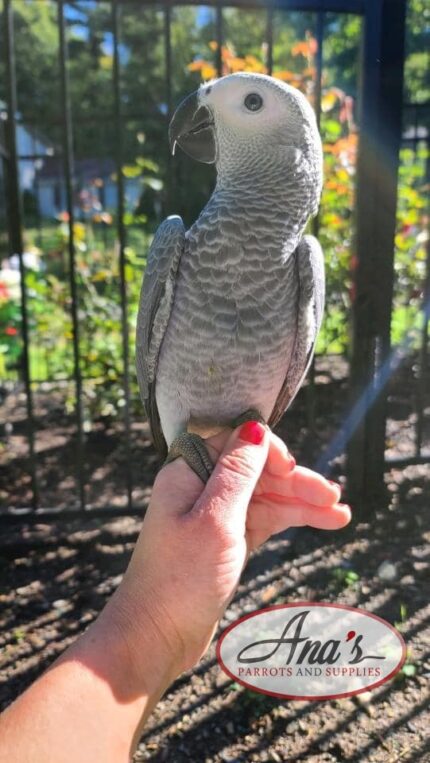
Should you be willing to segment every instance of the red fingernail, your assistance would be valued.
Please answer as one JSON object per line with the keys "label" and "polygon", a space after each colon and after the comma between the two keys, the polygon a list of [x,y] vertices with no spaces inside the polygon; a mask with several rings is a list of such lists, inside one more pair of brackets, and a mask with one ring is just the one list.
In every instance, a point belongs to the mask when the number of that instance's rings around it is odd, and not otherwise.
{"label": "red fingernail", "polygon": [[341,490],[342,488],[340,484],[334,481],[330,480],[328,480],[329,484],[333,485],[337,487]]}
{"label": "red fingernail", "polygon": [[239,437],[244,441],[252,444],[259,445],[263,440],[265,432],[265,428],[261,423],[254,421],[249,421],[242,425],[241,429],[239,431]]}

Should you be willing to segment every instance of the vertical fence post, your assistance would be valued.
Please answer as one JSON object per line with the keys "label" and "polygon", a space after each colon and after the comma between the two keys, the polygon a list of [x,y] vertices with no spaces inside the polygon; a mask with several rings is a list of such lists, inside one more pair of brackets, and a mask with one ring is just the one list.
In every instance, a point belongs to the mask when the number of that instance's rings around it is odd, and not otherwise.
{"label": "vertical fence post", "polygon": [[357,216],[355,288],[355,298],[353,306],[353,348],[351,364],[351,392],[354,403],[359,401],[357,423],[348,446],[348,489],[351,500],[358,508],[362,518],[368,516],[385,495],[384,468],[387,369],[390,356],[390,335],[394,266],[394,249],[399,153],[402,130],[403,66],[406,0],[366,0],[364,49],[363,54],[361,133],[357,173]]}
{"label": "vertical fence post", "polygon": [[[428,231],[428,236],[426,244],[426,265],[423,298],[421,336],[419,356],[419,368],[417,382],[416,404],[417,416],[415,435],[415,456],[419,459],[422,454],[422,450],[424,431],[424,406],[426,386],[428,374],[428,353],[430,310],[430,215],[427,227]],[[426,148],[427,152],[426,161],[426,187],[430,187],[430,139],[427,134]],[[415,137],[417,140],[417,128],[415,128]],[[417,109],[415,125],[417,121]]]}
{"label": "vertical fence post", "polygon": [[221,0],[217,0],[216,5],[216,40],[217,44],[216,55],[216,62],[217,76],[221,77],[223,73],[222,51],[223,33],[223,11],[222,7]]}
{"label": "vertical fence post", "polygon": [[[314,108],[316,116],[318,128],[320,131],[321,121],[322,82],[324,31],[325,19],[325,13],[322,11],[318,11],[316,17],[316,27],[315,31],[317,44],[315,85],[313,94],[314,98]],[[314,438],[316,429],[316,401],[315,366],[316,360],[314,354],[308,373],[308,382],[305,388],[307,425],[309,430],[309,436]],[[320,210],[312,221],[312,234],[318,239],[320,228]]]}
{"label": "vertical fence post", "polygon": [[121,328],[123,348],[123,374],[125,399],[124,414],[124,425],[126,462],[125,466],[126,474],[127,504],[130,510],[132,507],[132,485],[130,396],[129,351],[129,336],[127,302],[127,290],[125,269],[126,265],[126,230],[124,221],[125,205],[125,192],[123,171],[122,167],[123,156],[122,119],[120,78],[119,39],[119,28],[118,19],[119,13],[118,0],[112,0],[112,20],[114,53],[113,60],[113,78],[115,111],[116,165],[118,202],[117,207],[117,226],[119,245],[119,265],[121,316]]}
{"label": "vertical fence post", "polygon": [[[166,110],[165,134],[168,135],[168,127],[172,114],[172,60],[171,31],[172,15],[171,0],[167,0],[164,5],[164,12],[163,16],[164,22],[163,29],[164,47],[165,69],[165,92],[167,111]],[[165,197],[165,203],[164,216],[172,214],[172,202],[176,195],[176,186],[174,181],[176,170],[176,164],[174,171],[172,168],[172,157],[169,142],[165,140],[166,160]]]}
{"label": "vertical fence post", "polygon": [[266,61],[267,73],[272,76],[273,70],[273,36],[274,14],[274,7],[273,0],[269,0],[267,8],[266,45],[267,43]]}
{"label": "vertical fence post", "polygon": [[64,0],[58,0],[59,55],[59,60],[61,84],[64,166],[69,233],[68,247],[69,259],[69,278],[71,298],[71,308],[73,343],[74,375],[76,402],[77,445],[76,457],[77,479],[80,509],[85,509],[85,494],[83,454],[84,442],[82,399],[82,376],[80,364],[80,339],[78,306],[78,294],[76,274],[74,227],[75,222],[74,209],[74,163],[72,117],[67,66],[67,53],[66,24],[64,10]]}
{"label": "vertical fence post", "polygon": [[32,506],[35,510],[38,505],[38,486],[36,468],[34,427],[34,410],[31,383],[29,347],[29,325],[26,283],[26,270],[23,255],[22,222],[22,203],[19,185],[19,162],[17,146],[16,125],[17,104],[14,39],[13,11],[11,0],[5,0],[4,7],[4,19],[6,66],[6,87],[8,104],[5,128],[5,137],[7,150],[6,171],[6,188],[8,231],[10,253],[18,256],[21,286],[21,329],[23,342],[22,369],[26,396],[27,430],[32,490]]}

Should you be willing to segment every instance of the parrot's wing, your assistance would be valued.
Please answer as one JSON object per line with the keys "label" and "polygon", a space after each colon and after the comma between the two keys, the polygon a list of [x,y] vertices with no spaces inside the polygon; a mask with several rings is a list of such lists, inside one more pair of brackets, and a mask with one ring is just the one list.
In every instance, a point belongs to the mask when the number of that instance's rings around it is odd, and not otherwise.
{"label": "parrot's wing", "polygon": [[294,253],[297,275],[299,283],[299,297],[298,314],[294,347],[286,377],[268,422],[271,428],[278,422],[296,395],[309,368],[312,358],[323,315],[325,295],[325,282],[323,254],[318,241],[313,236],[304,236]]}
{"label": "parrot's wing", "polygon": [[170,216],[157,229],[149,251],[140,297],[136,334],[136,363],[137,377],[141,396],[149,422],[155,447],[162,454],[166,453],[166,445],[161,426],[155,396],[155,381],[157,364],[161,346],[168,323],[173,303],[176,275],[185,242],[185,228],[180,216]]}

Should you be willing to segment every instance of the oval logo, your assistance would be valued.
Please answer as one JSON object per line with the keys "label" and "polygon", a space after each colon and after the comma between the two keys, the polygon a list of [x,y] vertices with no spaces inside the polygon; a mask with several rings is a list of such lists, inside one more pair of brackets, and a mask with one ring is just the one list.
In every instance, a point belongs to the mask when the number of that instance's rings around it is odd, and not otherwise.
{"label": "oval logo", "polygon": [[217,644],[217,657],[222,669],[234,680],[255,691],[286,699],[321,700],[352,696],[376,687],[393,677],[401,669],[406,657],[406,646],[400,634],[388,623],[377,616],[359,609],[332,603],[300,602],[266,608],[245,616],[228,627],[223,633]]}

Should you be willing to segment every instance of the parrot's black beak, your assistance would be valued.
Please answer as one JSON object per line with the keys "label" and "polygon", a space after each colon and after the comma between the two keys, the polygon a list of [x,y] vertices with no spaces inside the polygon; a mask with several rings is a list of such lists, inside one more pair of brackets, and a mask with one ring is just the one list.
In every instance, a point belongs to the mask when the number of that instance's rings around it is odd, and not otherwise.
{"label": "parrot's black beak", "polygon": [[177,144],[190,157],[204,163],[211,164],[215,162],[216,156],[216,150],[213,115],[207,107],[198,104],[198,91],[195,91],[183,100],[175,111],[169,126],[169,139],[171,150],[173,155]]}

